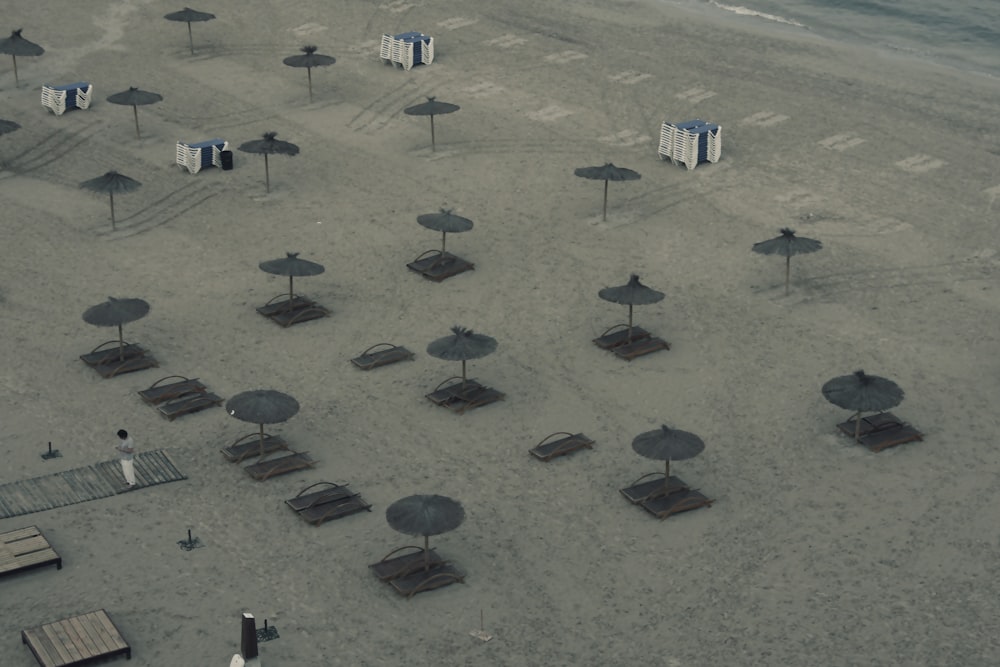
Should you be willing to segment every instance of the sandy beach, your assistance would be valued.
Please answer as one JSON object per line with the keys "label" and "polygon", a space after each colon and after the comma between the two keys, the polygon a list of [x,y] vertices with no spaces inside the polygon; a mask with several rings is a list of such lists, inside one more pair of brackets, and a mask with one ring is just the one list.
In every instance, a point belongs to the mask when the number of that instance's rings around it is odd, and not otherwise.
{"label": "sandy beach", "polygon": [[[20,630],[103,607],[133,647],[132,665],[225,665],[239,646],[239,615],[246,610],[277,627],[281,638],[260,645],[265,667],[420,665],[659,665],[670,667],[757,665],[997,665],[1000,481],[996,448],[1000,304],[996,225],[1000,187],[1000,81],[982,76],[829,42],[805,31],[753,19],[631,1],[313,0],[293,3],[217,0],[198,8],[219,18],[192,26],[196,55],[190,55],[185,26],[161,18],[178,7],[161,1],[18,3],[5,20],[47,51],[18,61],[19,87],[7,57],[0,59],[0,116],[23,126],[0,139],[0,198],[3,202],[0,485],[115,458],[115,431],[128,428],[140,450],[166,449],[188,480],[0,521],[0,532],[36,524],[64,559],[63,569],[44,568],[0,579],[0,665],[35,666]],[[215,408],[169,422],[135,393],[172,373],[199,378],[223,398],[261,387],[289,393],[302,405],[295,418],[268,429],[319,461],[317,467],[257,483],[218,450],[256,428]],[[461,500],[466,522],[430,542],[467,575],[465,583],[403,599],[366,568],[397,547],[420,542],[387,526],[384,509],[401,497],[426,492]],[[925,439],[874,454],[835,430],[849,414],[823,399],[822,383],[859,369],[894,379],[907,394],[895,413],[923,431]],[[672,468],[715,504],[660,521],[622,499],[618,489],[663,465],[632,452],[632,438],[664,424],[700,435],[706,452]],[[77,358],[115,333],[83,323],[81,313],[109,296],[145,298],[153,310],[124,333],[154,353],[160,367],[105,380]],[[458,416],[423,398],[460,367],[424,351],[457,324],[498,339],[497,353],[469,363],[469,375],[507,394],[505,400]],[[635,311],[636,322],[670,342],[672,350],[626,362],[590,343],[628,311],[598,298],[600,288],[626,283],[631,272],[667,297]],[[332,311],[330,317],[283,329],[254,312],[288,284],[257,266],[288,251],[325,265],[326,272],[294,286]],[[301,148],[299,156],[269,158],[271,193],[266,193],[262,157],[236,151],[234,170],[189,173],[174,164],[175,142],[223,138],[235,147],[270,130]],[[695,117],[723,127],[722,160],[690,171],[657,158],[660,124]],[[441,240],[415,217],[444,207],[476,222],[473,231],[448,236],[448,249],[475,263],[475,269],[436,285],[405,265]],[[323,480],[349,482],[373,509],[316,528],[298,519],[283,501]],[[380,35],[412,30],[435,37],[435,62],[407,71],[378,62]],[[792,259],[790,295],[784,293],[784,261],[749,250],[784,226],[824,243],[821,252]],[[96,87],[92,108],[55,116],[39,105],[41,85],[83,80]],[[117,230],[111,228],[107,199],[78,186],[112,168],[142,182],[141,189],[115,198]],[[610,184],[607,221],[601,221],[601,183],[574,177],[573,168],[610,162],[642,173],[640,181]],[[584,432],[594,448],[542,464],[527,449],[556,431]],[[384,340],[416,351],[414,361],[361,372],[348,359]],[[104,100],[131,85],[162,94],[164,102],[138,109],[143,138],[136,139],[131,110]],[[338,61],[313,72],[310,104],[305,72],[281,64],[308,43]],[[432,94],[462,110],[436,119],[436,152],[426,120],[402,113]],[[190,551],[177,548],[189,528],[206,546]],[[482,614],[491,642],[470,637]],[[64,456],[46,461],[39,456],[50,440]]]}

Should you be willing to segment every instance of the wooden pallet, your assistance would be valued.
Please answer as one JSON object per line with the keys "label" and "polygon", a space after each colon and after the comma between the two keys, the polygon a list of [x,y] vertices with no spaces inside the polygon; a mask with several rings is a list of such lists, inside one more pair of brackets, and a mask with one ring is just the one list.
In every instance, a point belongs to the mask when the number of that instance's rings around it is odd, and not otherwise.
{"label": "wooden pallet", "polygon": [[0,534],[0,575],[53,564],[60,570],[62,566],[62,559],[54,550],[36,526],[31,526]]}
{"label": "wooden pallet", "polygon": [[42,667],[63,667],[82,664],[97,659],[120,655],[125,655],[127,659],[131,659],[131,648],[104,609],[99,610],[22,631],[22,642],[27,645]]}

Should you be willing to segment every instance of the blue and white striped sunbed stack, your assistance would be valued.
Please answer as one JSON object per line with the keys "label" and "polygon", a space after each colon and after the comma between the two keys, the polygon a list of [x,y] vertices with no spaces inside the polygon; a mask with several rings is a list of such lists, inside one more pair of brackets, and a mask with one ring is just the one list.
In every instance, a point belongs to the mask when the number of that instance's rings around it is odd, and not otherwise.
{"label": "blue and white striped sunbed stack", "polygon": [[216,138],[191,144],[178,141],[176,147],[176,163],[180,166],[187,169],[191,173],[197,173],[203,168],[215,166],[222,168],[221,152],[229,149],[228,142],[222,139]]}
{"label": "blue and white striped sunbed stack", "polygon": [[62,115],[65,111],[75,109],[87,109],[90,105],[92,94],[92,85],[87,82],[79,82],[70,84],[55,86],[47,84],[43,85],[41,95],[41,104],[52,111],[57,115]]}
{"label": "blue and white striped sunbed stack", "polygon": [[384,64],[389,63],[401,65],[405,71],[418,64],[430,64],[434,57],[433,38],[420,32],[407,32],[395,35],[383,34],[380,47],[380,59]]}
{"label": "blue and white striped sunbed stack", "polygon": [[721,127],[698,119],[674,124],[666,122],[662,124],[658,153],[663,160],[670,160],[675,164],[684,164],[689,171],[702,162],[717,162],[721,155]]}

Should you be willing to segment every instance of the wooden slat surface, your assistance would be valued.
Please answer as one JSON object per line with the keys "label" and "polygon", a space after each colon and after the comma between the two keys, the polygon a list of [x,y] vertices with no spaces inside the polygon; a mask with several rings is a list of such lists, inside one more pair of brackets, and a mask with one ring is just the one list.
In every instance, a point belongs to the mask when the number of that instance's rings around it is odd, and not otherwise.
{"label": "wooden slat surface", "polygon": [[110,618],[104,610],[99,610],[22,631],[22,637],[43,667],[62,667],[105,656],[123,653],[130,654],[130,648]]}
{"label": "wooden slat surface", "polygon": [[[32,513],[115,495],[125,485],[118,460],[99,462],[94,465],[0,485],[0,519]],[[186,479],[163,449],[138,453],[134,459],[138,488]]]}

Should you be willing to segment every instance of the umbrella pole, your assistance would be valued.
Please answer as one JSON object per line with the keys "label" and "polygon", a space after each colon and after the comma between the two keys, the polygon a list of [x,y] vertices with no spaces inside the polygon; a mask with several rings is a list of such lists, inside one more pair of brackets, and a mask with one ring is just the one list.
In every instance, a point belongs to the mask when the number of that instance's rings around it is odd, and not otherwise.
{"label": "umbrella pole", "polygon": [[633,318],[633,305],[629,304],[628,309],[629,307],[628,332],[627,337],[627,341],[629,344],[632,340]]}
{"label": "umbrella pole", "polygon": [[266,192],[269,193],[269,175],[268,154],[264,152],[265,166]]}
{"label": "umbrella pole", "polygon": [[430,567],[429,546],[429,536],[425,535],[424,551],[425,563],[425,571],[428,571]]}
{"label": "umbrella pole", "polygon": [[118,324],[119,342],[119,360],[123,362],[125,357],[124,352],[124,346],[123,335],[122,324]]}
{"label": "umbrella pole", "polygon": [[289,275],[289,303],[293,302],[294,297],[293,286],[293,276]]}
{"label": "umbrella pole", "polygon": [[189,35],[189,43],[190,51],[191,55],[194,55],[193,40],[191,23],[190,20],[187,24]]}
{"label": "umbrella pole", "polygon": [[665,471],[664,492],[668,494],[669,492],[670,467],[670,460],[668,457],[665,462]]}
{"label": "umbrella pole", "polygon": [[264,426],[262,422],[259,426],[260,457],[263,457],[265,452],[264,439]]}
{"label": "umbrella pole", "polygon": [[139,126],[137,114],[137,106],[133,104],[134,119],[136,131],[137,139],[141,139]]}
{"label": "umbrella pole", "polygon": [[602,220],[606,221],[607,202],[608,194],[608,185],[609,181],[605,179],[604,184],[604,192],[603,207]]}
{"label": "umbrella pole", "polygon": [[432,152],[436,152],[435,136],[434,121],[434,116],[432,113],[430,116],[431,131],[432,139]]}
{"label": "umbrella pole", "polygon": [[312,104],[313,98],[311,83],[311,68],[307,67],[308,88],[309,92],[309,100]]}
{"label": "umbrella pole", "polygon": [[114,207],[113,193],[109,191],[111,218],[113,229],[114,231],[116,227],[116,222],[115,218]]}
{"label": "umbrella pole", "polygon": [[786,257],[786,289],[785,291],[786,297],[789,293],[790,269],[790,260],[791,254]]}
{"label": "umbrella pole", "polygon": [[856,413],[855,418],[856,423],[855,426],[855,441],[856,445],[859,441],[860,433],[860,416],[861,412],[860,410]]}
{"label": "umbrella pole", "polygon": [[445,255],[446,239],[446,232],[442,230],[442,249],[441,253],[443,257]]}
{"label": "umbrella pole", "polygon": [[466,381],[466,361],[464,358],[462,361],[462,386],[463,390],[465,389]]}
{"label": "umbrella pole", "polygon": [[13,66],[14,71],[15,75],[15,81],[16,87],[19,86],[19,82],[17,66],[16,61],[16,55],[12,54]]}

